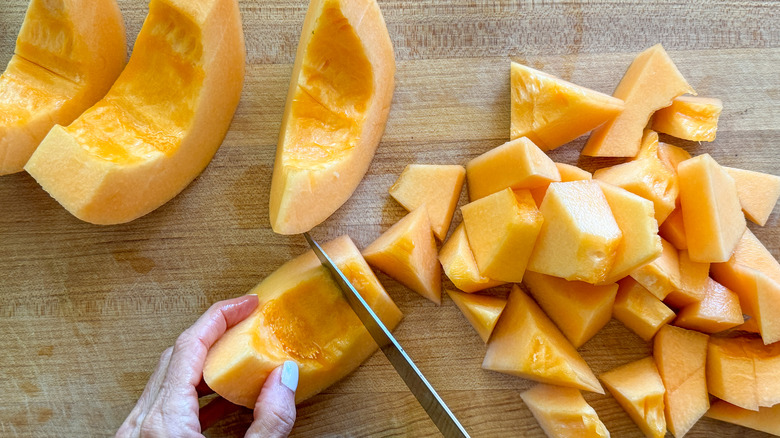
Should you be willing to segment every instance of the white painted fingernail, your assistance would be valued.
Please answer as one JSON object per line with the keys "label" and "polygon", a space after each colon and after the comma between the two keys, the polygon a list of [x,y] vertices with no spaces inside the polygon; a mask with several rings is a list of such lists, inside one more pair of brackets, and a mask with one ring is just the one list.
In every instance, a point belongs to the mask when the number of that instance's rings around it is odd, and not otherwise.
{"label": "white painted fingernail", "polygon": [[281,378],[281,383],[288,388],[294,392],[296,391],[298,384],[299,375],[299,371],[297,363],[289,360],[284,362],[282,369]]}

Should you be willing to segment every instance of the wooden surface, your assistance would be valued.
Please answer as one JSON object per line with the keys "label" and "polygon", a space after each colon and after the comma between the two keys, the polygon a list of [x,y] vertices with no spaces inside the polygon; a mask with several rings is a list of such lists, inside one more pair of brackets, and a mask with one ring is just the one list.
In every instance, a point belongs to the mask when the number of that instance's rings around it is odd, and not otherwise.
{"label": "wooden surface", "polygon": [[[161,352],[214,301],[242,294],[285,261],[304,251],[304,238],[273,235],[268,224],[268,193],[277,136],[297,41],[306,6],[302,0],[241,1],[249,62],[242,99],[225,141],[207,169],[176,198],[152,213],[129,224],[103,227],[80,222],[64,210],[25,173],[0,177],[0,402],[0,436],[111,436],[135,403]],[[701,95],[721,98],[725,106],[715,144],[678,143],[697,153],[710,152],[721,164],[780,174],[780,3],[774,1],[533,1],[452,1],[380,0],[397,56],[396,91],[385,135],[368,174],[350,201],[313,233],[321,241],[347,232],[362,248],[405,213],[386,193],[398,174],[409,163],[461,163],[509,139],[509,60],[517,60],[603,92],[611,93],[636,52],[661,41],[685,76]],[[480,369],[485,346],[447,297],[440,308],[379,273],[380,278],[406,316],[395,334],[474,437],[544,436],[518,395],[530,382]],[[295,436],[437,436],[436,430],[380,352],[350,376],[299,407]],[[579,351],[597,374],[650,353],[650,346],[614,320]],[[615,437],[638,437],[642,434],[610,396],[585,394]],[[27,0],[0,1],[0,63],[9,61]],[[758,437],[763,434],[703,418],[688,436]],[[145,0],[120,0],[131,45],[146,13]],[[211,436],[241,436],[251,418],[248,411],[228,417],[209,432]],[[750,226],[777,258],[780,253],[779,214],[775,211],[764,228]],[[555,160],[577,163],[583,138],[552,153]],[[579,163],[590,170],[616,160],[586,160]]]}

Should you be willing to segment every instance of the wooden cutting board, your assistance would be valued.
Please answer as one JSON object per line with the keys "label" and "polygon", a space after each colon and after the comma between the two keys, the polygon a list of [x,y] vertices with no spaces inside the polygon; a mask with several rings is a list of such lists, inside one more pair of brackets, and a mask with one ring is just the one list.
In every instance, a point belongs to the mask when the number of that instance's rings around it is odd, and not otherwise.
{"label": "wooden cutting board", "polygon": [[[242,99],[224,143],[207,169],[175,199],[145,217],[121,226],[93,226],[73,218],[24,173],[0,177],[0,425],[0,436],[111,436],[136,402],[161,352],[214,301],[243,294],[282,263],[306,250],[302,236],[275,236],[268,224],[268,193],[276,143],[291,67],[306,6],[304,0],[241,1],[249,63]],[[396,90],[386,132],[366,178],[349,202],[313,233],[321,241],[347,232],[362,248],[405,213],[386,192],[407,163],[461,163],[506,141],[509,133],[509,60],[517,60],[596,90],[611,93],[636,53],[656,43],[663,43],[686,78],[703,96],[721,97],[725,106],[715,143],[674,142],[696,153],[710,153],[723,164],[780,175],[780,4],[776,1],[647,2],[641,1],[451,1],[380,0],[397,56]],[[406,316],[395,334],[473,436],[544,436],[518,395],[532,383],[479,368],[486,347],[448,298],[439,308],[380,273],[379,277]],[[383,356],[377,353],[347,378],[300,406],[295,436],[437,436],[437,431]],[[596,374],[650,354],[652,347],[614,320],[580,350]],[[585,394],[614,436],[641,437],[640,431],[610,396]],[[9,61],[27,0],[0,1],[0,63]],[[688,436],[758,437],[760,433],[703,418]],[[148,9],[142,0],[119,0],[131,45]],[[579,159],[582,139],[554,151],[552,158],[592,169],[618,161]],[[780,253],[780,214],[774,213],[765,227],[750,226],[777,258]],[[247,411],[229,417],[208,432],[213,436],[242,436],[252,415]]]}

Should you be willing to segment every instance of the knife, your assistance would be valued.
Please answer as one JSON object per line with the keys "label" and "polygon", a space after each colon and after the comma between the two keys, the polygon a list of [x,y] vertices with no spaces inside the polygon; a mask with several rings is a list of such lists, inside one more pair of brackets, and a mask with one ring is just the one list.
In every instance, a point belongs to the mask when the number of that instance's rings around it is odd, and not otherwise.
{"label": "knife", "polygon": [[445,438],[470,437],[466,431],[447,406],[391,333],[336,265],[332,261],[315,240],[306,231],[304,235],[308,243],[321,262],[330,272],[332,276],[343,292],[348,303],[421,405]]}

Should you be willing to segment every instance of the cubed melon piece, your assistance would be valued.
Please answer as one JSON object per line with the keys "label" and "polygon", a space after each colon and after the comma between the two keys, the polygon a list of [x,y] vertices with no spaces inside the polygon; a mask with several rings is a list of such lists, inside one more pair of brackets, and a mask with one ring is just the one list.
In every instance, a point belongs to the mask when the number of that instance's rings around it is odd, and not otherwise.
{"label": "cubed melon piece", "polygon": [[725,263],[719,263],[711,265],[711,275],[717,281],[738,294],[743,311],[755,319],[765,344],[769,344],[780,341],[780,264],[748,228],[740,240],[730,259]]}
{"label": "cubed melon piece", "polygon": [[678,176],[680,188],[680,199],[689,254],[692,260],[700,262],[724,262],[728,260],[746,228],[745,218],[742,212],[734,179],[708,154],[703,154],[680,163],[678,167]]}
{"label": "cubed melon piece", "polygon": [[642,52],[635,58],[612,95],[625,101],[625,110],[616,118],[606,123],[594,131],[582,151],[583,155],[596,156],[633,157],[638,153],[643,130],[654,112],[670,105],[675,98],[687,93],[695,94],[693,88],[688,84],[661,45],[658,44]]}
{"label": "cubed melon piece", "polygon": [[657,152],[660,159],[667,167],[676,173],[679,163],[691,158],[691,155],[686,150],[676,146],[661,142],[659,142]]}
{"label": "cubed melon piece", "polygon": [[746,338],[745,342],[747,351],[753,359],[756,376],[758,392],[758,403],[760,407],[770,407],[780,403],[780,373],[780,343],[775,343],[768,345],[764,345],[760,339],[754,338]]}
{"label": "cubed melon piece", "polygon": [[601,188],[610,206],[613,215],[623,236],[617,248],[614,262],[605,282],[612,283],[627,276],[633,271],[656,259],[662,252],[661,240],[658,234],[658,226],[654,214],[654,207],[652,202],[618,187],[600,181]]}
{"label": "cubed melon piece", "polygon": [[575,348],[579,348],[608,323],[612,315],[612,309],[618,288],[618,284],[594,285],[579,281],[572,281],[528,271],[525,276],[523,282],[530,293],[539,305],[554,322]]}
{"label": "cubed melon piece", "polygon": [[640,196],[653,202],[655,217],[660,225],[674,209],[678,193],[678,183],[676,175],[661,160],[658,156],[658,134],[652,131],[647,131],[642,143],[642,148],[639,154],[634,160],[621,164],[600,169],[593,174],[593,178],[620,187]]}
{"label": "cubed melon piece", "polygon": [[461,223],[456,228],[452,234],[439,251],[439,259],[446,275],[457,288],[465,292],[470,293],[504,284],[503,282],[483,276],[480,273],[469,244],[464,225]]}
{"label": "cubed melon piece", "polygon": [[675,313],[659,299],[629,276],[620,281],[613,310],[613,316],[646,341],[651,340],[660,328],[675,318]]}
{"label": "cubed melon piece", "polygon": [[708,277],[704,298],[699,302],[687,305],[680,310],[674,323],[677,326],[700,331],[706,333],[715,333],[735,327],[743,323],[744,319],[737,294]]}
{"label": "cubed melon piece", "polygon": [[507,304],[492,334],[482,366],[485,369],[509,374],[549,384],[571,387],[603,394],[603,390],[597,379],[587,364],[555,325],[544,313],[539,306],[515,284],[509,294]]}
{"label": "cubed melon piece", "polygon": [[664,239],[670,242],[673,246],[679,250],[686,250],[688,249],[681,207],[676,207],[659,227],[659,235]]}
{"label": "cubed melon piece", "polygon": [[623,365],[604,373],[599,376],[604,385],[642,431],[649,438],[663,438],[666,433],[666,426],[664,410],[664,401],[665,389],[653,357],[646,358]]}
{"label": "cubed melon piece", "polygon": [[674,290],[678,290],[681,281],[678,251],[667,241],[661,239],[662,247],[662,252],[660,256],[651,262],[632,272],[630,276],[643,286],[660,300],[662,300]]}
{"label": "cubed melon piece", "polygon": [[566,81],[556,77],[520,64],[511,62],[511,139],[528,137],[543,150],[550,150],[569,142],[601,125],[605,122],[613,119],[624,110],[623,100]]}
{"label": "cubed melon piece", "polygon": [[709,336],[698,332],[668,325],[664,325],[655,336],[653,354],[666,391],[664,399],[667,427],[674,436],[678,438],[686,434],[690,429],[707,410],[709,406],[705,368]]}
{"label": "cubed melon piece", "polygon": [[528,190],[514,191],[508,188],[460,207],[467,237],[481,275],[496,280],[510,282],[521,282],[528,261],[544,220]]}
{"label": "cubed melon piece", "polygon": [[539,384],[524,392],[519,395],[545,433],[550,438],[562,438],[579,437],[586,438],[609,437],[610,433],[599,418],[596,412],[586,401],[578,389],[543,384]]}
{"label": "cubed melon piece", "polygon": [[449,290],[446,290],[447,293],[482,339],[486,344],[507,302],[506,298],[485,295],[471,294]]}
{"label": "cubed melon piece", "polygon": [[380,270],[421,295],[437,304],[441,303],[441,267],[438,261],[436,244],[430,225],[426,208],[422,207],[415,210],[403,218],[386,231],[366,248],[362,252],[365,259],[371,266]]}
{"label": "cubed melon piece", "polygon": [[616,222],[608,203],[598,183],[590,180],[551,183],[540,207],[544,219],[539,236],[528,266],[528,270],[571,280],[579,280],[591,283],[599,283],[605,281],[615,259],[615,252],[622,238],[622,233]]}
{"label": "cubed melon piece", "polygon": [[694,141],[705,141],[710,142],[715,140],[717,128],[718,119],[723,107],[721,99],[683,95],[674,99],[671,105],[655,112],[652,123],[652,129],[682,139]]}
{"label": "cubed melon piece", "polygon": [[426,205],[432,229],[437,238],[442,240],[446,237],[462,188],[465,177],[465,167],[458,165],[430,165],[412,164],[407,166],[389,190],[389,194],[407,210],[412,211],[423,205]]}
{"label": "cubed melon piece", "polygon": [[678,262],[680,274],[680,280],[678,285],[664,298],[664,302],[670,306],[677,309],[700,302],[704,299],[710,281],[709,274],[710,263],[702,263],[691,261],[687,251],[683,250],[678,252]]}
{"label": "cubed melon piece", "polygon": [[[560,182],[566,182],[582,180],[588,180],[592,179],[592,174],[589,172],[576,166],[556,162],[555,164],[559,171],[560,175]],[[530,189],[532,195],[537,205],[540,206],[546,194],[549,184],[544,186]]]}
{"label": "cubed melon piece", "polygon": [[528,138],[522,137],[503,144],[469,161],[466,166],[469,196],[472,202],[508,187],[515,189],[527,189],[545,186],[551,182],[560,180],[560,174],[554,162],[538,147]]}
{"label": "cubed melon piece", "polygon": [[770,408],[761,408],[757,411],[746,410],[721,400],[716,400],[705,415],[710,418],[734,424],[780,436],[780,403]]}
{"label": "cubed melon piece", "polygon": [[758,172],[734,168],[724,167],[728,173],[735,181],[738,196],[742,210],[747,218],[759,225],[764,226],[769,217],[772,212],[780,194],[780,177],[774,175]]}
{"label": "cubed melon piece", "polygon": [[758,390],[753,358],[749,356],[739,338],[720,338],[714,337],[709,340],[706,373],[707,377],[707,385],[709,393],[728,402],[743,408],[758,411]]}

